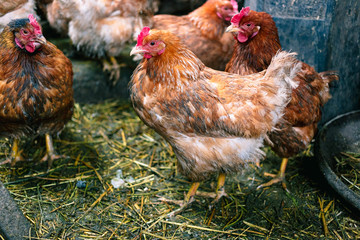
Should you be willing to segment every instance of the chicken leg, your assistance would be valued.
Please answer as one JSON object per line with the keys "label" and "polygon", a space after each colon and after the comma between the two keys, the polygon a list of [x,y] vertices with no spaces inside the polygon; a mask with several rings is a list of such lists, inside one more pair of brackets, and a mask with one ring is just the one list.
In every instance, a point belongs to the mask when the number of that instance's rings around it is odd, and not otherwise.
{"label": "chicken leg", "polygon": [[227,196],[226,192],[225,191],[225,185],[224,187],[225,182],[226,174],[222,173],[219,173],[217,184],[217,186],[215,192],[216,193],[215,198],[212,203],[213,204],[217,203],[223,196]]}
{"label": "chicken leg", "polygon": [[13,142],[11,154],[11,157],[0,163],[0,165],[1,165],[5,164],[10,163],[11,166],[15,166],[16,163],[22,161],[24,161],[24,159],[21,155],[22,150],[19,150],[19,139],[14,139]]}
{"label": "chicken leg", "polygon": [[193,182],[183,201],[179,201],[169,200],[164,198],[160,198],[161,201],[172,203],[179,205],[180,205],[180,207],[166,215],[170,217],[172,217],[180,213],[186,209],[194,200],[194,196],[196,195],[196,192],[200,184],[200,182]]}
{"label": "chicken leg", "polygon": [[50,169],[52,165],[54,160],[65,157],[65,156],[56,154],[53,146],[53,142],[52,138],[50,134],[45,134],[46,146],[46,153],[44,157],[42,158],[40,162],[43,162],[48,161],[48,168]]}
{"label": "chicken leg", "polygon": [[218,202],[223,196],[228,196],[225,191],[224,185],[225,183],[226,174],[222,173],[220,173],[218,177],[217,184],[217,188],[216,186],[215,192],[205,192],[199,191],[195,194],[198,196],[209,198],[213,198],[212,204],[214,204]]}
{"label": "chicken leg", "polygon": [[106,60],[103,61],[103,71],[109,71],[110,73],[110,78],[113,82],[111,83],[114,85],[116,85],[117,82],[120,78],[120,68],[126,66],[125,64],[119,64],[115,58],[116,57],[111,56],[110,58],[109,56],[110,62],[110,63]]}
{"label": "chicken leg", "polygon": [[208,193],[210,192],[197,192],[197,190],[200,184],[199,182],[193,182],[191,186],[183,201],[175,200],[169,200],[164,198],[160,198],[161,201],[168,202],[173,204],[177,204],[181,207],[177,209],[167,215],[171,217],[174,216],[178,214],[187,208],[187,206],[193,202],[194,200],[194,196],[196,195],[204,197],[215,198],[212,202],[209,207],[211,209],[213,205],[217,203],[223,196],[227,196],[224,185],[225,183],[226,174],[222,173],[220,173],[218,177],[216,191],[215,189],[215,194],[214,192]]}
{"label": "chicken leg", "polygon": [[281,182],[283,189],[289,192],[289,191],[287,188],[285,180],[285,172],[288,161],[288,158],[283,158],[282,161],[279,172],[277,175],[271,176],[274,178],[269,181],[269,182],[259,185],[257,188],[258,189],[270,186],[276,183]]}

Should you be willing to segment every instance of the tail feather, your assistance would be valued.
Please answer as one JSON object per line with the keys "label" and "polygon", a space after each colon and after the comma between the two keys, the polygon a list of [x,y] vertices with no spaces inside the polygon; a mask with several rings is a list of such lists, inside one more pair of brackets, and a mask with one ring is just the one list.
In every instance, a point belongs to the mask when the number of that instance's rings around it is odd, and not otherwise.
{"label": "tail feather", "polygon": [[323,72],[320,72],[319,74],[324,83],[324,85],[323,89],[319,92],[321,98],[321,102],[323,106],[331,97],[330,92],[330,87],[332,82],[337,81],[339,80],[339,76],[337,72],[333,71],[327,71]]}
{"label": "tail feather", "polygon": [[300,62],[294,57],[298,54],[294,52],[278,51],[276,55],[273,57],[269,66],[266,71],[265,78],[272,78],[284,80],[291,88],[297,88],[298,84],[299,83],[293,80],[296,75],[299,71],[301,67],[301,62]]}
{"label": "tail feather", "polygon": [[284,109],[291,99],[291,93],[292,89],[297,88],[299,83],[293,80],[301,69],[302,65],[295,57],[297,54],[293,52],[291,53],[284,51],[278,51],[278,53],[273,57],[271,62],[265,73],[264,78],[268,78],[272,80],[275,86],[277,86],[277,91],[274,98],[269,99],[270,104],[271,103],[277,106],[274,110],[273,115],[273,124],[275,125],[279,120],[282,117]]}

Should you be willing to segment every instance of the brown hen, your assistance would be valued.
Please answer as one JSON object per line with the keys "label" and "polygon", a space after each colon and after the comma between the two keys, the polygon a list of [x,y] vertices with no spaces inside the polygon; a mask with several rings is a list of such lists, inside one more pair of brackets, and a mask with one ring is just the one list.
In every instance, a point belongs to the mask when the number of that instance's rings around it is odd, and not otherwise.
{"label": "brown hen", "polygon": [[158,0],[89,0],[85,1],[81,0],[70,0],[66,1],[60,0],[54,0],[46,6],[46,14],[49,21],[50,25],[61,33],[66,33],[70,38],[73,44],[86,55],[92,57],[100,58],[103,62],[105,70],[110,72],[110,78],[114,80],[114,84],[120,77],[120,69],[123,64],[119,64],[115,58],[120,56],[127,44],[133,42],[143,27],[152,25],[152,17],[154,13],[158,8]]}
{"label": "brown hen", "polygon": [[9,1],[4,0],[0,1],[0,33],[3,29],[11,20],[21,18],[26,18],[29,14],[33,14],[36,18],[36,11],[35,0],[13,0]]}
{"label": "brown hen", "polygon": [[[285,173],[288,157],[294,156],[307,148],[316,133],[317,125],[321,118],[321,108],[330,98],[329,87],[329,83],[338,79],[337,73],[331,71],[318,73],[312,67],[301,61],[302,66],[295,79],[300,85],[292,91],[291,100],[286,107],[283,117],[276,126],[276,131],[269,133],[270,141],[268,143],[277,155],[283,158],[279,174],[269,182],[258,187],[268,186],[277,182],[282,182],[284,189],[286,189],[285,178]],[[242,9],[239,14],[235,15],[232,19],[227,31],[235,33],[236,43],[233,55],[226,67],[227,72],[243,75],[255,73],[266,69],[269,65],[273,56],[281,49],[280,41],[275,23],[270,15],[264,12],[255,12],[248,7]]]}
{"label": "brown hen", "polygon": [[198,58],[207,66],[219,70],[224,70],[227,63],[231,58],[234,43],[231,34],[225,32],[226,27],[227,27],[232,16],[238,13],[238,3],[234,0],[207,0],[204,4],[187,15],[179,16],[161,14],[153,16],[153,29],[167,30],[178,36],[191,51],[195,53]]}
{"label": "brown hen", "polygon": [[74,10],[72,8],[75,6],[70,2],[72,1],[56,0],[37,0],[37,7],[43,14],[47,19],[51,27],[55,29],[59,34],[65,37],[69,35],[68,34],[69,23],[71,19],[72,14],[74,14]]}
{"label": "brown hen", "polygon": [[17,19],[10,22],[4,29],[0,35],[0,104],[1,108],[0,113],[0,135],[14,138],[11,157],[2,163],[10,162],[13,166],[18,161],[23,160],[18,147],[20,137],[31,137],[39,135],[46,135],[47,152],[42,161],[48,160],[49,168],[54,159],[58,158],[54,151],[51,135],[57,133],[62,130],[67,121],[69,121],[72,115],[74,102],[72,85],[73,81],[73,76],[72,65],[70,61],[56,46],[46,40],[43,35],[41,27],[33,16],[29,14],[29,18]]}
{"label": "brown hen", "polygon": [[177,157],[179,171],[191,180],[193,184],[185,198],[183,207],[172,213],[178,213],[193,199],[200,182],[215,174],[219,174],[215,198],[216,202],[223,194],[225,175],[241,170],[247,164],[257,162],[263,155],[261,149],[265,135],[271,131],[283,113],[283,109],[290,99],[291,88],[298,86],[292,79],[299,69],[292,54],[281,52],[275,57],[267,70],[253,75],[244,76],[218,71],[208,68],[183,44],[179,38],[167,31],[151,30],[145,27],[138,38],[137,46],[133,48],[131,54],[143,54],[144,58],[135,70],[130,83],[131,97],[135,111],[145,124],[152,128],[164,138],[172,147]]}

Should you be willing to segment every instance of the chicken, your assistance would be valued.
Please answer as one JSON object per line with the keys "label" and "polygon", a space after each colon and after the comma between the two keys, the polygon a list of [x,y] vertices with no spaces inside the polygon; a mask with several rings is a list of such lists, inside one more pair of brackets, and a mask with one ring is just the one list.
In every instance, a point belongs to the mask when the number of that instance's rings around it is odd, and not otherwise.
{"label": "chicken", "polygon": [[[283,158],[279,174],[269,182],[258,187],[268,186],[277,182],[282,182],[283,188],[287,190],[285,182],[285,171],[288,160],[288,158],[301,152],[308,147],[316,132],[317,128],[317,124],[321,118],[321,108],[330,98],[329,87],[329,83],[338,79],[338,75],[332,71],[317,73],[312,67],[301,61],[302,66],[295,79],[299,84],[299,88],[293,89],[291,100],[286,107],[283,117],[276,126],[278,130],[270,133],[270,141],[268,144],[276,154]],[[235,39],[237,39],[232,57],[226,67],[227,72],[243,75],[255,73],[266,69],[269,65],[273,57],[281,47],[276,26],[270,15],[264,12],[259,12],[253,11],[246,7],[233,17],[227,31],[236,33]]]}
{"label": "chicken", "polygon": [[72,5],[70,1],[60,0],[37,0],[37,6],[46,17],[51,27],[55,29],[60,35],[64,36],[68,36],[68,33],[69,23],[71,19],[71,14],[75,14],[75,12],[70,8],[74,6]]}
{"label": "chicken", "polygon": [[42,161],[47,161],[50,168],[53,160],[61,156],[55,155],[51,134],[55,134],[62,130],[67,121],[71,119],[74,105],[72,83],[73,85],[73,76],[72,65],[70,61],[56,46],[49,42],[47,42],[42,33],[42,28],[32,14],[28,18],[12,20],[3,30],[0,35],[0,104],[1,108],[0,115],[0,135],[14,138],[11,157],[2,163],[11,163],[12,166],[18,161],[22,160],[21,152],[18,147],[20,138],[25,137],[33,137],[39,135],[45,135],[46,141],[47,152]]}
{"label": "chicken", "polygon": [[206,66],[219,70],[224,70],[227,62],[230,60],[232,53],[234,43],[232,35],[224,32],[232,16],[238,13],[238,3],[234,0],[208,0],[204,4],[187,15],[181,16],[165,15],[162,14],[153,16],[153,29],[167,30],[180,37],[187,47],[196,54]]}
{"label": "chicken", "polygon": [[295,59],[292,54],[281,52],[275,56],[271,64],[267,70],[253,75],[241,76],[207,68],[181,41],[178,37],[168,31],[158,30],[151,30],[145,27],[139,35],[137,44],[132,50],[130,54],[143,54],[144,58],[134,71],[130,84],[131,99],[135,110],[141,120],[168,141],[177,156],[179,171],[193,182],[192,186],[185,198],[184,204],[176,213],[180,211],[192,201],[200,182],[214,174],[219,174],[215,200],[217,201],[223,194],[225,175],[241,170],[247,163],[256,163],[263,155],[262,149],[264,136],[270,132],[281,116],[284,107],[290,99],[290,90],[298,85],[292,79],[299,69],[299,65],[294,64]]}
{"label": "chicken", "polygon": [[118,80],[120,76],[120,67],[115,58],[119,56],[124,49],[125,45],[135,40],[138,34],[144,26],[151,25],[152,17],[158,6],[158,0],[85,0],[55,0],[47,6],[47,17],[51,26],[61,32],[68,31],[67,33],[75,46],[88,56],[102,59],[104,63],[104,69],[111,73],[110,79]]}
{"label": "chicken", "polygon": [[36,18],[35,5],[35,0],[14,0],[10,1],[0,1],[0,33],[6,25],[13,19],[20,18],[24,18],[28,16],[29,14],[33,14]]}

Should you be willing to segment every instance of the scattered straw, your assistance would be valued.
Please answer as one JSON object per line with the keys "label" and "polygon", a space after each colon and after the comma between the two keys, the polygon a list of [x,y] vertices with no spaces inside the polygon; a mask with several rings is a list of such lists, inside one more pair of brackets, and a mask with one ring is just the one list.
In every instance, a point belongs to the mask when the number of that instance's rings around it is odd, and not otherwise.
{"label": "scattered straw", "polygon": [[[73,120],[67,124],[59,139],[54,138],[55,149],[58,153],[70,157],[55,161],[52,168],[47,172],[47,164],[36,164],[32,162],[26,162],[15,167],[0,166],[0,178],[11,194],[30,223],[36,239],[171,239],[350,239],[356,239],[360,234],[360,222],[351,215],[338,200],[324,190],[317,179],[318,173],[310,175],[314,165],[310,147],[304,154],[289,160],[286,175],[290,194],[284,192],[281,186],[275,185],[266,189],[256,190],[256,186],[270,179],[263,176],[263,172],[276,172],[282,161],[266,148],[267,158],[261,164],[261,168],[252,165],[248,170],[233,176],[228,176],[225,188],[230,198],[224,198],[209,211],[211,199],[196,195],[194,202],[180,215],[170,219],[166,215],[175,210],[178,206],[160,201],[160,197],[175,200],[182,200],[190,185],[188,180],[177,173],[176,158],[170,146],[156,133],[144,125],[136,115],[128,102],[110,100],[99,104],[76,105]],[[38,162],[45,152],[45,140],[39,137],[35,139],[22,140],[21,145],[25,157]],[[3,138],[0,141],[0,159],[5,159],[10,153],[10,140]],[[210,192],[214,190],[215,176],[200,185],[200,192]],[[112,186],[111,182],[118,175],[125,183],[117,189]],[[349,181],[356,182],[348,176],[344,175]]]}

